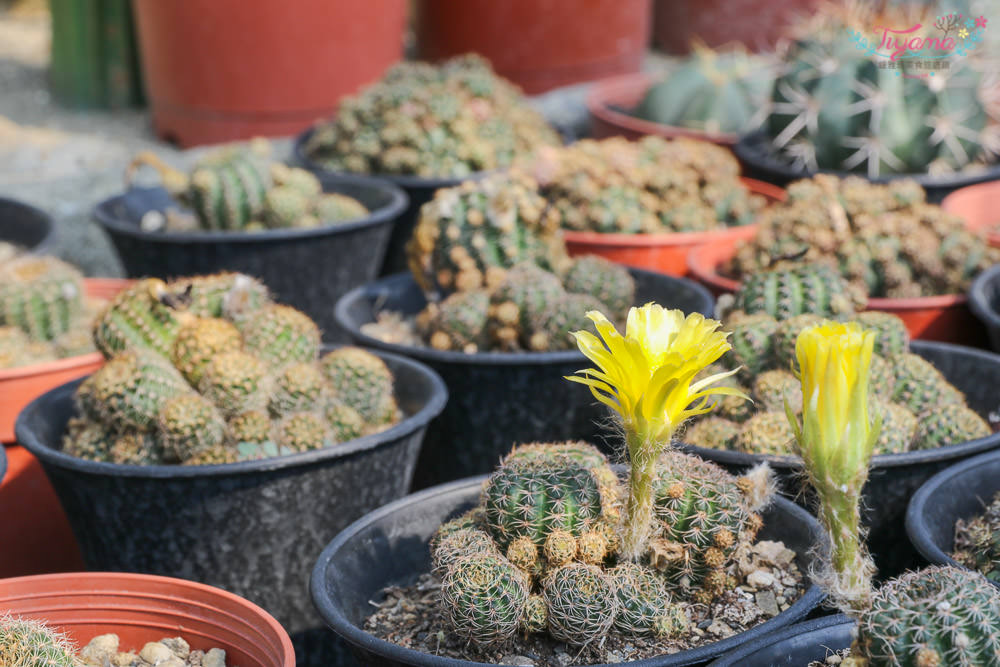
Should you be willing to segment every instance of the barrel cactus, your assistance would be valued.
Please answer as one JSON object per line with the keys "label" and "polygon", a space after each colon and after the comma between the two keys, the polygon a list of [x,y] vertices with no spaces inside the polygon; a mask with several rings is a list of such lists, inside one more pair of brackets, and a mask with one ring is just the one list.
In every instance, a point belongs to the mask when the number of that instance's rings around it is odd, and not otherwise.
{"label": "barrel cactus", "polygon": [[575,563],[559,567],[547,575],[543,594],[547,606],[549,630],[553,637],[574,645],[584,645],[606,635],[618,615],[618,600],[613,579],[597,566]]}
{"label": "barrel cactus", "polygon": [[320,361],[320,366],[332,386],[334,396],[344,404],[355,409],[365,421],[374,424],[385,424],[393,422],[396,417],[397,407],[394,395],[393,375],[383,360],[365,350],[354,347],[343,347],[325,354]]}
{"label": "barrel cactus", "polygon": [[25,332],[35,341],[50,341],[67,332],[78,320],[84,309],[84,297],[82,276],[75,268],[55,258],[24,255],[4,264],[0,269],[0,325],[16,326]]}
{"label": "barrel cactus", "polygon": [[148,349],[160,354],[169,355],[181,326],[165,283],[157,279],[144,279],[120,292],[96,319],[93,326],[94,340],[99,350],[108,358],[131,348]]}
{"label": "barrel cactus", "polygon": [[524,574],[499,554],[483,553],[472,553],[459,559],[447,569],[442,582],[441,591],[444,608],[455,631],[465,638],[479,644],[487,645],[501,642],[512,637],[517,630],[524,616],[529,594],[527,583]]}
{"label": "barrel cactus", "polygon": [[735,295],[735,308],[748,314],[765,313],[780,321],[799,315],[810,313],[825,317],[851,316],[864,302],[835,271],[824,265],[815,265],[765,271],[745,277]]}
{"label": "barrel cactus", "polygon": [[585,255],[573,259],[562,281],[564,289],[568,292],[589,295],[605,306],[610,312],[616,321],[623,321],[630,307],[634,306],[636,295],[636,288],[634,280],[626,268],[595,255]]}
{"label": "barrel cactus", "polygon": [[986,437],[992,434],[992,430],[987,422],[975,411],[963,404],[953,404],[935,405],[920,414],[914,437],[914,449],[931,449]]}
{"label": "barrel cactus", "polygon": [[40,622],[22,618],[5,615],[0,617],[0,664],[11,667],[80,667],[81,663],[76,655],[76,649],[66,635]]}

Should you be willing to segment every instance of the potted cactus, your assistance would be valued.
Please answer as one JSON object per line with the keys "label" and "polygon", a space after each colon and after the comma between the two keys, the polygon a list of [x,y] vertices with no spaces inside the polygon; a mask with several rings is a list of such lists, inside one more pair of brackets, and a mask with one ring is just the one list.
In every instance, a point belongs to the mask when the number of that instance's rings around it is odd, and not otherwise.
{"label": "potted cactus", "polygon": [[[299,310],[274,302],[263,284],[242,274],[220,274],[175,280],[144,279],[117,296],[94,324],[94,341],[109,360],[95,374],[52,390],[34,401],[19,415],[17,440],[41,461],[75,530],[88,568],[190,577],[244,595],[274,614],[293,635],[300,660],[333,665],[336,647],[327,643],[300,582],[316,551],[341,525],[406,492],[426,424],[443,408],[447,394],[437,375],[416,362],[345,346],[321,353],[319,327]],[[276,554],[275,544],[295,544]]]}
{"label": "potted cactus", "polygon": [[618,137],[601,141],[582,140],[564,148],[542,148],[529,168],[547,202],[557,211],[570,255],[597,254],[623,264],[679,276],[687,275],[686,255],[691,248],[735,238],[748,238],[755,230],[754,222],[768,203],[782,200],[785,193],[766,184],[739,177],[739,165],[727,150],[709,143],[683,138],[668,140],[651,135],[634,143]]}
{"label": "potted cactus", "polygon": [[786,398],[795,403],[799,390],[796,378],[795,341],[802,330],[830,317],[853,322],[877,333],[876,353],[872,360],[872,382],[883,417],[882,433],[874,449],[872,468],[876,473],[865,488],[865,521],[870,530],[870,545],[881,571],[892,575],[919,562],[917,554],[907,545],[902,526],[907,501],[920,484],[947,465],[1000,445],[990,414],[997,408],[989,388],[1000,369],[1000,357],[973,349],[924,341],[910,341],[904,322],[892,313],[857,311],[864,298],[829,266],[796,264],[791,267],[755,274],[742,284],[723,320],[732,331],[732,351],[723,358],[723,367],[740,370],[728,381],[755,399],[753,408],[740,402],[724,401],[714,415],[695,421],[681,437],[697,454],[738,471],[766,460],[780,472],[785,493],[804,499],[808,491],[801,483],[801,461],[794,448],[793,432],[785,419],[783,403]]}
{"label": "potted cactus", "polygon": [[[1000,592],[977,573],[949,566],[934,566],[906,573],[876,587],[873,583],[874,565],[863,543],[860,522],[860,504],[872,454],[884,416],[877,410],[869,412],[869,372],[876,336],[855,323],[826,323],[805,329],[796,340],[796,359],[801,369],[801,426],[790,402],[785,405],[805,467],[807,477],[819,500],[819,518],[832,543],[831,551],[815,577],[828,592],[832,601],[857,625],[844,664],[886,667],[899,665],[994,664],[1000,661],[1000,648],[992,639],[1000,629]],[[824,649],[845,649],[844,643],[827,641],[832,638],[845,639],[837,624],[826,627],[826,632],[814,634]],[[722,659],[716,665],[755,664],[762,656],[749,652],[736,659]],[[764,651],[787,650],[791,647],[773,645]],[[810,659],[825,657],[816,646]]]}
{"label": "potted cactus", "polygon": [[539,113],[528,107],[518,88],[495,74],[486,60],[472,54],[450,59],[435,67],[427,63],[400,63],[389,69],[380,81],[341,103],[335,116],[300,135],[295,144],[295,159],[317,173],[334,172],[377,176],[404,188],[411,202],[393,231],[382,272],[382,276],[406,269],[404,247],[413,232],[421,205],[431,199],[436,189],[455,186],[465,180],[509,167],[519,155],[530,153],[542,145],[558,145],[559,137]]}
{"label": "potted cactus", "polygon": [[[703,661],[734,645],[799,618],[819,599],[812,590],[798,589],[783,600],[792,604],[763,624],[720,640],[691,640],[694,624],[708,627],[714,615],[736,605],[733,586],[755,567],[736,563],[761,538],[800,567],[811,558],[797,545],[819,535],[813,519],[786,500],[771,498],[770,470],[764,465],[740,477],[672,448],[673,436],[689,416],[709,411],[716,396],[741,397],[738,391],[720,384],[728,372],[697,380],[693,377],[729,349],[717,321],[652,304],[630,310],[624,335],[598,310],[587,313],[598,333],[574,332],[579,349],[596,366],[565,378],[589,387],[595,399],[610,407],[629,460],[621,479],[595,447],[580,441],[516,446],[491,475],[435,488],[380,510],[347,529],[323,552],[312,578],[313,597],[332,628],[352,643],[364,664],[431,665],[447,656],[459,664],[496,664],[505,655],[535,654],[538,665],[560,665],[556,641],[573,648],[575,664],[683,665]],[[374,599],[380,588],[411,581],[422,572],[441,579],[439,587],[425,576],[413,588],[396,589],[388,605],[406,605],[407,596],[434,589],[430,606],[417,605],[411,625],[386,623],[385,613],[367,611],[353,601]],[[439,630],[458,639],[434,646],[412,635],[430,621],[430,636]],[[757,574],[759,592],[772,580]],[[694,609],[709,610],[707,618]]]}
{"label": "potted cactus", "polygon": [[[531,177],[514,171],[440,191],[425,205],[408,250],[412,271],[377,281],[345,296],[337,305],[337,317],[356,343],[420,359],[442,375],[452,398],[441,417],[432,423],[416,470],[415,488],[446,481],[456,476],[487,473],[513,442],[597,437],[599,415],[586,392],[558,381],[560,376],[575,371],[582,360],[567,332],[588,325],[584,313],[599,306],[620,321],[631,306],[653,300],[709,315],[713,305],[707,292],[692,282],[636,269],[628,270],[593,255],[569,260],[558,229],[559,214],[546,205]],[[503,430],[491,426],[503,422]]]}
{"label": "potted cactus", "polygon": [[[320,324],[328,341],[344,340],[332,317],[331,304],[350,289],[372,279],[383,256],[394,223],[406,207],[406,195],[390,183],[347,177],[317,177],[302,169],[289,167],[270,158],[271,144],[259,138],[249,143],[215,149],[198,160],[189,173],[174,169],[149,152],[138,155],[128,168],[127,180],[131,186],[138,177],[138,168],[148,165],[157,170],[163,187],[131,187],[123,194],[105,200],[95,208],[95,218],[109,234],[130,276],[168,278],[219,271],[243,272],[261,279],[284,301],[308,313]],[[304,285],[292,268],[311,266],[311,280]]]}
{"label": "potted cactus", "polygon": [[273,617],[258,606],[229,592],[191,581],[149,575],[80,572],[4,579],[0,585],[0,602],[5,612],[0,618],[0,664],[13,666],[100,667],[107,665],[172,665],[178,667],[200,666],[295,667],[294,649],[287,633]]}
{"label": "potted cactus", "polygon": [[598,138],[621,135],[634,140],[646,135],[686,136],[729,146],[735,143],[740,135],[758,127],[762,121],[774,77],[774,64],[768,56],[750,54],[738,47],[728,51],[716,51],[699,43],[692,53],[662,75],[634,74],[598,81],[586,97],[593,135]]}
{"label": "potted cactus", "polygon": [[787,200],[763,213],[756,235],[748,241],[735,241],[692,250],[687,260],[693,275],[718,293],[735,291],[739,280],[779,263],[810,262],[827,263],[869,296],[868,308],[900,315],[914,338],[964,343],[979,343],[983,337],[966,305],[965,292],[974,277],[1000,259],[997,250],[988,246],[981,234],[967,228],[963,220],[926,201],[925,192],[914,180],[903,179],[884,185],[870,183],[859,177],[838,178],[831,175],[819,175],[790,184]]}

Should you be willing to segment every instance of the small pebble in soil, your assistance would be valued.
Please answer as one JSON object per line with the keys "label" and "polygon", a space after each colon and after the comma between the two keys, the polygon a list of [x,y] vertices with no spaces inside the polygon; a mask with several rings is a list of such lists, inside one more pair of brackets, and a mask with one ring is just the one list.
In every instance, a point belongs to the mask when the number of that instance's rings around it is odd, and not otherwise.
{"label": "small pebble in soil", "polygon": [[119,637],[115,634],[107,634],[94,637],[80,653],[82,667],[227,667],[225,650],[214,648],[207,651],[192,650],[187,642],[179,637],[161,639],[160,641],[146,643],[141,649],[126,652],[121,650]]}
{"label": "small pebble in soil", "polygon": [[709,605],[689,603],[685,605],[690,630],[687,635],[675,640],[662,641],[651,638],[627,636],[613,631],[603,640],[583,648],[568,646],[545,635],[517,636],[505,645],[488,648],[479,648],[461,639],[452,632],[439,607],[439,581],[430,574],[421,575],[416,582],[408,586],[395,586],[385,589],[380,602],[372,602],[376,610],[365,622],[365,630],[384,640],[427,654],[505,665],[529,667],[561,667],[628,662],[686,650],[717,641],[749,629],[785,610],[801,596],[806,586],[805,579],[794,561],[796,554],[779,542],[760,541],[735,562],[729,572],[737,579],[737,586]]}
{"label": "small pebble in soil", "polygon": [[831,652],[823,661],[814,661],[809,663],[807,667],[830,667],[840,665],[846,658],[850,657],[851,650],[849,649],[843,649],[835,652]]}

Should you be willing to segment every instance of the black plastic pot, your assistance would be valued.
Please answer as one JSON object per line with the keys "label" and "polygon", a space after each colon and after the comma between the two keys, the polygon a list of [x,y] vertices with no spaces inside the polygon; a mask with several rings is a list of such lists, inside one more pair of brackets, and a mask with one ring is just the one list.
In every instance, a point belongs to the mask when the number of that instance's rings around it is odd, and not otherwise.
{"label": "black plastic pot", "polygon": [[55,226],[50,216],[38,208],[14,199],[0,197],[0,241],[7,242],[36,253],[45,253],[51,251],[55,240]]}
{"label": "black plastic pot", "polygon": [[[1000,432],[987,437],[935,449],[873,456],[869,480],[864,490],[863,517],[869,529],[868,543],[878,565],[880,578],[889,578],[924,563],[906,538],[904,520],[911,495],[928,479],[941,470],[957,462],[1000,446]],[[980,350],[943,343],[916,340],[911,342],[911,350],[929,361],[943,373],[946,378],[966,395],[969,406],[983,416],[995,411],[1000,403],[996,390],[1000,377],[1000,356]],[[806,488],[802,477],[800,460],[795,457],[761,456],[726,450],[686,446],[691,451],[702,457],[716,462],[731,470],[743,470],[766,459],[778,473],[785,493],[797,497],[808,506],[810,498],[801,492]]]}
{"label": "black plastic pot", "polygon": [[[776,157],[770,146],[770,139],[762,130],[741,137],[733,146],[732,150],[743,166],[744,176],[772,183],[783,187],[792,181],[808,177],[818,172],[793,167]],[[902,174],[894,174],[868,179],[876,183],[885,183],[893,180],[906,179],[913,179],[925,189],[928,201],[932,203],[939,203],[950,193],[959,188],[1000,178],[1000,164],[987,166],[979,170],[940,175],[924,173]],[[828,173],[843,177],[854,175],[865,177],[863,173],[838,170],[820,169],[818,173]]]}
{"label": "black plastic pot", "polygon": [[996,265],[980,273],[970,286],[968,304],[973,313],[986,327],[991,346],[996,351],[1000,352],[1000,265]]}
{"label": "black plastic pot", "polygon": [[[439,373],[448,387],[450,400],[443,413],[429,427],[414,478],[414,490],[463,477],[490,472],[513,443],[583,439],[601,446],[612,432],[601,426],[608,421],[608,409],[595,401],[587,388],[563,378],[591,364],[577,351],[508,353],[490,352],[474,354],[387,343],[361,332],[361,326],[374,321],[376,312],[387,309],[413,315],[426,306],[425,296],[409,274],[396,274],[357,289],[344,296],[335,308],[338,321],[356,343],[419,359]],[[714,301],[706,289],[691,281],[637,269],[630,269],[637,285],[637,304],[655,301],[664,306],[711,315]]]}
{"label": "black plastic pot", "polygon": [[805,667],[812,661],[822,661],[834,652],[850,647],[856,623],[844,615],[833,615],[802,622],[747,643],[709,664],[709,667]]}
{"label": "black plastic pot", "polygon": [[[431,200],[438,189],[457,186],[465,181],[483,178],[488,172],[478,172],[464,177],[442,178],[431,178],[407,175],[391,174],[375,174],[371,177],[390,182],[404,190],[408,197],[408,205],[394,225],[382,265],[378,275],[385,276],[408,270],[405,251],[405,247],[419,218],[420,210],[423,204]],[[295,138],[292,161],[318,175],[337,178],[348,176],[347,172],[338,172],[327,169],[310,158],[305,151],[305,145],[315,130],[310,128]]]}
{"label": "black plastic pot", "polygon": [[[430,537],[442,522],[474,506],[486,477],[482,476],[437,486],[395,502],[365,516],[341,532],[323,552],[313,570],[311,588],[314,604],[331,628],[350,643],[360,664],[366,667],[394,667],[407,665],[431,667],[455,667],[484,664],[425,654],[378,639],[362,629],[364,620],[373,610],[369,601],[378,599],[382,590],[389,585],[408,585],[430,569],[428,545]],[[801,619],[822,601],[824,593],[812,585],[789,609],[748,631],[706,646],[665,656],[626,663],[631,667],[669,667],[701,664],[739,645]],[[814,560],[813,545],[825,543],[822,530],[814,518],[788,500],[779,498],[763,513],[764,525],[759,539],[782,541],[799,555],[796,562],[803,572],[808,572]]]}
{"label": "black plastic pot", "polygon": [[933,476],[920,487],[911,499],[906,516],[906,530],[912,543],[920,554],[931,563],[961,567],[949,554],[953,551],[956,521],[960,519],[968,520],[982,513],[1000,488],[1000,452],[990,452],[952,466]]}
{"label": "black plastic pot", "polygon": [[178,204],[161,188],[135,188],[98,204],[94,213],[96,219],[110,236],[124,264],[128,276],[169,278],[226,271],[237,271],[258,277],[269,287],[279,301],[303,310],[323,329],[326,342],[343,342],[346,336],[336,327],[332,306],[344,293],[374,278],[381,263],[393,224],[407,210],[406,194],[392,184],[366,178],[321,176],[324,190],[349,195],[361,201],[372,213],[367,217],[353,222],[308,229],[281,229],[256,232],[201,232],[183,233],[142,231],[139,225],[144,214],[152,210],[162,211]]}
{"label": "black plastic pot", "polygon": [[166,575],[199,581],[244,596],[270,612],[293,637],[300,666],[330,667],[345,654],[324,629],[309,600],[307,578],[318,553],[346,524],[407,492],[426,424],[444,408],[448,393],[439,377],[419,362],[379,352],[395,375],[397,400],[407,417],[389,430],[333,447],[274,459],[208,466],[148,466],[120,465],[84,460],[61,453],[65,425],[74,412],[73,394],[80,381],[70,382],[35,399],[20,415],[15,428],[18,441],[40,460],[68,516],[89,569]]}

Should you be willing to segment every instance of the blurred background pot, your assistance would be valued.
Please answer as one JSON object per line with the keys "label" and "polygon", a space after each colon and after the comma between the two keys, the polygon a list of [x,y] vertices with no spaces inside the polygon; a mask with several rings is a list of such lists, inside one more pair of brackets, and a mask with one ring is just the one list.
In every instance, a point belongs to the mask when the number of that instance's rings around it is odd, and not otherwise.
{"label": "blurred background pot", "polygon": [[942,209],[963,218],[970,229],[986,231],[986,237],[991,246],[1000,247],[1000,179],[983,183],[964,187],[957,189],[945,196],[941,203]]}
{"label": "blurred background pot", "polygon": [[55,226],[50,216],[36,207],[27,204],[14,199],[0,197],[0,242],[6,242],[34,252],[40,254],[48,252],[53,248],[55,241]]}

